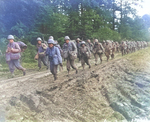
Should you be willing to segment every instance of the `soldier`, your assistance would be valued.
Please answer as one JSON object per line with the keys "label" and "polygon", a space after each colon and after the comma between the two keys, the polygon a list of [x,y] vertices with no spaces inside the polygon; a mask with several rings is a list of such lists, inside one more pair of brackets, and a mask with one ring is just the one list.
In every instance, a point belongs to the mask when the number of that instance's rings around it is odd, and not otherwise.
{"label": "soldier", "polygon": [[87,41],[87,44],[86,44],[90,51],[92,52],[93,50],[93,45],[90,40],[89,38]]}
{"label": "soldier", "polygon": [[47,68],[48,70],[48,65],[46,60],[46,56],[45,53],[47,48],[46,44],[42,43],[42,40],[39,36],[37,39],[37,45],[38,59],[38,66],[40,71],[41,67],[41,62],[43,62],[43,63]]}
{"label": "soldier", "polygon": [[48,38],[54,40],[54,38],[55,37],[51,36]]}
{"label": "soldier", "polygon": [[104,53],[104,49],[101,43],[98,42],[98,39],[95,39],[95,43],[93,48],[93,52],[95,59],[95,65],[97,65],[98,55],[102,64],[102,54]]}
{"label": "soldier", "polygon": [[60,49],[61,57],[63,54],[63,50],[62,50],[60,45],[59,45],[57,40],[55,41],[54,42],[54,46],[58,47],[59,51]]}
{"label": "soldier", "polygon": [[81,57],[81,64],[84,70],[85,64],[85,63],[90,66],[88,67],[91,68],[91,66],[89,62],[89,59],[91,55],[91,53],[88,47],[87,47],[85,42],[83,40],[81,43],[81,46],[79,50],[79,53]]}
{"label": "soldier", "polygon": [[80,58],[79,51],[81,42],[80,44],[80,38],[77,38],[76,41],[77,53],[77,57],[79,60],[80,62]]}
{"label": "soldier", "polygon": [[122,41],[120,45],[120,49],[122,53],[122,56],[127,53],[127,45],[125,41]]}
{"label": "soldier", "polygon": [[112,47],[112,52],[111,57],[113,60],[114,56],[116,49],[116,45],[114,41],[111,41]]}
{"label": "soldier", "polygon": [[48,43],[49,46],[46,51],[46,55],[49,57],[50,65],[50,70],[54,77],[54,80],[57,80],[57,69],[58,65],[62,66],[62,58],[59,50],[58,47],[54,46],[54,40],[50,39],[49,38]]}
{"label": "soldier", "polygon": [[117,42],[115,42],[116,47],[116,51],[118,54],[120,50],[119,47],[120,49],[120,44]]}
{"label": "soldier", "polygon": [[66,35],[64,39],[65,41],[65,42],[63,46],[63,55],[64,59],[67,59],[67,65],[68,75],[70,71],[70,66],[74,69],[76,70],[76,75],[78,73],[78,69],[77,68],[74,64],[75,57],[76,59],[77,57],[77,48],[75,44],[73,43],[75,42],[71,42],[69,37],[67,36]]}
{"label": "soldier", "polygon": [[14,77],[14,73],[15,67],[18,69],[23,71],[23,75],[27,74],[26,73],[26,71],[25,73],[26,69],[22,67],[19,61],[19,60],[21,56],[20,54],[21,50],[19,46],[15,41],[14,43],[14,36],[12,35],[8,35],[8,38],[7,39],[9,40],[9,44],[7,45],[6,56],[6,62],[8,63],[10,72],[11,72],[11,77]]}
{"label": "soldier", "polygon": [[106,42],[107,41],[103,40],[102,44],[105,49],[106,46]]}
{"label": "soldier", "polygon": [[107,58],[107,62],[109,60],[110,56],[111,54],[112,56],[112,46],[109,40],[106,40],[106,41],[105,54]]}
{"label": "soldier", "polygon": [[131,42],[132,48],[132,52],[135,52],[136,48],[136,45],[134,41]]}

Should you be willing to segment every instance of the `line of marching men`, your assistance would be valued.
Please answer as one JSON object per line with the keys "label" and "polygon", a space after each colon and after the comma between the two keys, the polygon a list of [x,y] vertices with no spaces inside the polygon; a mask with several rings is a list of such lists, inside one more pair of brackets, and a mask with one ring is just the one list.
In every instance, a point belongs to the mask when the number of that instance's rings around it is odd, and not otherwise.
{"label": "line of marching men", "polygon": [[[75,59],[78,58],[84,70],[85,64],[87,64],[91,69],[91,65],[89,61],[93,53],[95,60],[95,65],[99,64],[98,63],[98,56],[100,59],[101,64],[102,62],[102,56],[104,53],[107,58],[107,62],[111,56],[112,60],[113,59],[115,54],[115,52],[122,52],[122,55],[127,54],[131,52],[135,52],[135,51],[148,46],[148,43],[144,41],[140,41],[134,42],[136,41],[123,41],[119,44],[118,42],[114,42],[109,40],[103,41],[101,44],[96,38],[92,43],[88,38],[87,42],[83,41],[82,41],[78,38],[74,41],[70,40],[69,36],[65,36],[64,41],[65,41],[62,47],[62,49],[60,46],[57,41],[54,40],[53,36],[50,36],[48,42],[44,41],[44,43],[40,37],[37,38],[37,46],[36,44],[37,50],[37,54],[35,57],[36,60],[38,60],[38,66],[40,71],[42,61],[48,70],[50,65],[50,69],[50,70],[54,77],[54,80],[57,80],[57,70],[59,65],[63,69],[62,58],[67,61],[66,65],[68,73],[69,74],[71,66],[76,72],[76,74],[78,73],[78,69],[75,64]],[[23,71],[23,75],[27,74],[25,73],[26,69],[22,67],[19,61],[20,57],[21,57],[20,52],[23,52],[27,47],[27,45],[23,44],[22,45],[17,42],[14,42],[14,37],[10,34],[7,39],[9,40],[9,43],[7,47],[6,54],[6,60],[9,66],[10,71],[13,76],[15,67],[18,69]],[[51,62],[49,66],[48,62]]]}

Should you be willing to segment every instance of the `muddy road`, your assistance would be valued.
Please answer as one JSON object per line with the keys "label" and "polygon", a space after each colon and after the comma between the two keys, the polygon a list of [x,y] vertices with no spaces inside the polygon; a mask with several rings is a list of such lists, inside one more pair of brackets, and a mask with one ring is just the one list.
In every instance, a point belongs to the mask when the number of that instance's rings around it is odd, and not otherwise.
{"label": "muddy road", "polygon": [[120,122],[131,121],[150,120],[150,54],[150,48],[146,48],[131,54],[127,55],[123,57],[118,56],[118,57],[114,59],[96,66],[93,64],[91,69],[86,68],[84,71],[80,68],[79,73],[75,75],[75,71],[71,71],[71,75],[68,76],[66,71],[60,72],[58,80],[54,82],[51,74],[47,71],[39,72],[22,77],[10,79],[0,80],[0,122],[10,121],[17,122],[53,122],[57,121],[62,122],[116,122],[116,121]]}

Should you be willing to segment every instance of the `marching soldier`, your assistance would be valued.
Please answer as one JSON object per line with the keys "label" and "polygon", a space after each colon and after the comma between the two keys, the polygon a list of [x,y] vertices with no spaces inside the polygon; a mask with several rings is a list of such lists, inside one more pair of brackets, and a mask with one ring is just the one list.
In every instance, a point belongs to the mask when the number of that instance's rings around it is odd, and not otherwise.
{"label": "marching soldier", "polygon": [[73,44],[75,43],[69,40],[71,39],[67,36],[66,35],[64,39],[65,41],[65,42],[63,46],[63,58],[66,59],[67,59],[67,65],[68,75],[70,71],[70,66],[74,69],[76,70],[76,75],[78,72],[78,70],[74,63],[74,62],[77,57],[77,48],[75,44]]}
{"label": "marching soldier", "polygon": [[85,64],[85,63],[90,66],[88,67],[91,68],[91,66],[89,62],[89,61],[91,54],[91,53],[88,47],[87,47],[85,42],[83,41],[81,42],[81,46],[79,52],[79,53],[81,57],[81,64],[84,70]]}
{"label": "marching soldier", "polygon": [[95,59],[95,65],[97,65],[98,55],[100,58],[101,64],[102,62],[102,55],[104,52],[105,51],[101,43],[98,42],[98,39],[95,39],[95,43],[93,48],[93,52]]}

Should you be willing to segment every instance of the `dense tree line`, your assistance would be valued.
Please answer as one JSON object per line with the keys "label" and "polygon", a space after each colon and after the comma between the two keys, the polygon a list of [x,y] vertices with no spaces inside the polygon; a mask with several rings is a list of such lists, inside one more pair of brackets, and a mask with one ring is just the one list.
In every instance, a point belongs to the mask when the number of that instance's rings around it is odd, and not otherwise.
{"label": "dense tree line", "polygon": [[47,40],[50,35],[52,35],[61,43],[63,43],[63,36],[68,35],[73,39],[78,37],[84,40],[97,38],[101,40],[112,39],[110,40],[121,41],[122,39],[137,40],[144,40],[148,41],[149,38],[148,29],[150,25],[148,21],[150,20],[150,15],[144,15],[142,19],[137,15],[136,11],[133,7],[137,1],[140,5],[140,0],[130,0],[132,1],[124,0],[1,0],[0,2],[1,6],[0,11],[0,34],[1,42],[5,43],[3,38],[6,38],[8,34],[13,34],[20,38],[23,38],[35,45],[36,38],[40,36],[44,39]]}

